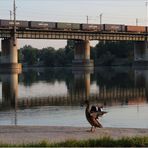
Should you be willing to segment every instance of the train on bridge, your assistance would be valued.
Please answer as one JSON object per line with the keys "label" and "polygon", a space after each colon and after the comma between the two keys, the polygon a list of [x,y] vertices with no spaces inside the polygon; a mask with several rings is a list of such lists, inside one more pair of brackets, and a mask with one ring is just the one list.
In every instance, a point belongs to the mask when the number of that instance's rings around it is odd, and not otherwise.
{"label": "train on bridge", "polygon": [[[57,22],[52,22],[34,21],[29,21],[17,20],[15,24],[17,29],[27,30],[32,29],[48,30],[52,30],[71,31],[80,31],[101,32],[128,32],[143,33],[147,33],[148,29],[148,27],[144,26],[135,26],[120,24],[83,24],[75,23]],[[12,20],[6,20],[0,19],[0,28],[8,28],[10,29],[14,27],[14,21]]]}

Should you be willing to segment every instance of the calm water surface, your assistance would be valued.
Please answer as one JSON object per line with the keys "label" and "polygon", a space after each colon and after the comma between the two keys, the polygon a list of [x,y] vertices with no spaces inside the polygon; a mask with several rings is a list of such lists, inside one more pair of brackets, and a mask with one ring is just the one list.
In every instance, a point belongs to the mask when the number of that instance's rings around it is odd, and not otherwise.
{"label": "calm water surface", "polygon": [[109,112],[99,119],[99,120],[103,127],[119,127],[142,128],[148,128],[148,102],[147,104],[148,96],[148,70],[144,69],[137,69],[131,68],[118,67],[114,68],[96,68],[92,71],[80,71],[69,69],[64,68],[52,69],[24,69],[21,74],[0,74],[0,125],[40,125],[63,126],[79,126],[83,127],[90,126],[85,118],[85,107],[82,106],[82,104],[86,98],[90,100],[91,104],[99,104],[104,106],[104,110]]}

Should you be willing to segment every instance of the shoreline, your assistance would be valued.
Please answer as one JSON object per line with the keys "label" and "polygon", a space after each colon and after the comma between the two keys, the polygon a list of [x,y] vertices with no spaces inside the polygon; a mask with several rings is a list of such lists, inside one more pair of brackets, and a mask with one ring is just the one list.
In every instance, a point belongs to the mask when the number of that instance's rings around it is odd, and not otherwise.
{"label": "shoreline", "polygon": [[148,129],[130,128],[97,128],[95,132],[93,133],[89,132],[90,128],[91,127],[76,127],[56,126],[0,126],[0,141],[1,143],[12,144],[32,143],[39,142],[45,140],[51,142],[49,143],[57,142],[61,142],[67,140],[79,140],[96,139],[100,137],[106,137],[108,136],[112,138],[117,139],[124,137],[146,136],[148,136]]}

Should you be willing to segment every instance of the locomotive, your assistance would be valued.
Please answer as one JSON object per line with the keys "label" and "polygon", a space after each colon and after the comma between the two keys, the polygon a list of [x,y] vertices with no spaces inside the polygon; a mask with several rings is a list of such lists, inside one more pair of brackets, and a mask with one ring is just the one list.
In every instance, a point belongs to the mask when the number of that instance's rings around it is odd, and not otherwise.
{"label": "locomotive", "polygon": [[[121,24],[82,24],[76,23],[58,22],[52,22],[34,21],[29,21],[17,20],[16,23],[16,28],[19,29],[24,29],[22,30],[31,29],[39,29],[44,30],[42,29],[49,30],[61,30],[66,31],[64,30],[75,31],[87,31],[94,32],[98,31],[99,32],[103,31],[110,32],[129,32],[142,33],[146,33],[147,31],[147,27],[145,26],[132,26]],[[0,18],[0,28],[9,28],[9,29],[13,28],[14,24],[14,21],[12,20],[1,20]]]}

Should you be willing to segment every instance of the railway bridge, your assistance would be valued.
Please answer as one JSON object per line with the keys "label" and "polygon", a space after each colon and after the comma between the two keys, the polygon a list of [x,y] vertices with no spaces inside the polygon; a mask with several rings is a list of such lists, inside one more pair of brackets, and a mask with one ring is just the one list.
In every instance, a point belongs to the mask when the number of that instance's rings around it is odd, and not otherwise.
{"label": "railway bridge", "polygon": [[66,29],[62,30],[56,29],[48,29],[48,30],[43,28],[39,29],[25,28],[27,29],[17,28],[16,29],[15,34],[13,28],[1,28],[0,26],[0,38],[2,38],[1,45],[2,46],[1,65],[2,68],[13,69],[21,69],[21,64],[18,63],[18,59],[17,50],[18,39],[47,39],[68,40],[75,40],[75,50],[73,64],[74,66],[83,67],[93,67],[93,60],[90,59],[90,41],[95,40],[102,41],[131,41],[135,42],[134,53],[134,61],[139,62],[137,61],[142,61],[147,62],[148,60],[148,52],[147,48],[148,44],[148,36],[147,31],[145,32],[127,32],[129,31],[123,32],[109,31],[81,30],[74,30]]}

